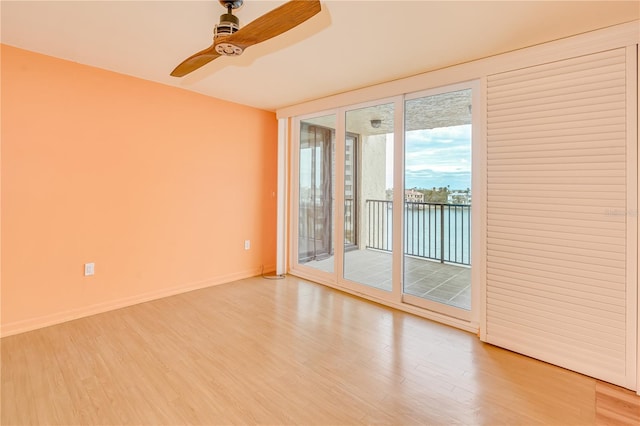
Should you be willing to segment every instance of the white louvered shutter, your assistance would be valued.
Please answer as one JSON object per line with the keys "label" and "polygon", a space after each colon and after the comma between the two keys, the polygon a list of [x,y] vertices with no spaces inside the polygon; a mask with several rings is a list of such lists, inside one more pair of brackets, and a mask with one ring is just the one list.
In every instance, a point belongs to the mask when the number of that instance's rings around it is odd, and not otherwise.
{"label": "white louvered shutter", "polygon": [[616,384],[624,385],[626,372],[626,226],[626,120],[625,49],[618,49],[490,76],[488,80],[487,139],[487,261],[486,340],[491,343]]}

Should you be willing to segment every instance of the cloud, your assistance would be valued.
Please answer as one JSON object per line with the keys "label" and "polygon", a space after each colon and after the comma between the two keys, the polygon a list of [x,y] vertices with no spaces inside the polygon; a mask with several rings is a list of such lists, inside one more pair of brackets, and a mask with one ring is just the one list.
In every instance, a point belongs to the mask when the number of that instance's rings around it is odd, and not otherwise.
{"label": "cloud", "polygon": [[[463,182],[465,188],[470,186],[471,164],[471,125],[462,125],[444,128],[426,129],[407,132],[405,143],[405,179],[407,187],[420,187],[429,188],[435,186],[446,186],[445,182],[449,180],[458,188]],[[415,183],[410,185],[409,181]],[[453,188],[453,184],[448,184]]]}

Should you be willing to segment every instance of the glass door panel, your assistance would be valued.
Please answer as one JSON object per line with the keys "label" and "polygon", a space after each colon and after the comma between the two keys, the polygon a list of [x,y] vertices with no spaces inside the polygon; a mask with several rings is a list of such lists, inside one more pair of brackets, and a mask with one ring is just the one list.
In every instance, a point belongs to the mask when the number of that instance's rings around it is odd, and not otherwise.
{"label": "glass door panel", "polygon": [[392,234],[393,212],[392,205],[393,177],[394,105],[390,103],[346,111],[345,119],[345,163],[344,194],[345,200],[343,277],[350,281],[390,292],[392,288]]}
{"label": "glass door panel", "polygon": [[298,263],[327,272],[334,272],[334,246],[333,241],[334,215],[335,161],[334,157],[335,145],[335,114],[301,121],[300,127],[298,230]]}
{"label": "glass door panel", "polygon": [[471,166],[471,119],[472,89],[465,89],[405,100],[405,156],[404,179],[405,184],[404,205],[404,268],[403,293],[410,296],[404,300],[409,301],[413,297],[469,312],[471,308]]}

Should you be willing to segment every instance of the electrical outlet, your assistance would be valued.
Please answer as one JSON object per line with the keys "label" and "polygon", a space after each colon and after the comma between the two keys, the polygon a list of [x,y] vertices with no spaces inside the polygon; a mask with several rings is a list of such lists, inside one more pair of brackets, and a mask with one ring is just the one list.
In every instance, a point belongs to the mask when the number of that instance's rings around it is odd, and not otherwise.
{"label": "electrical outlet", "polygon": [[245,250],[249,250],[250,248],[250,240],[245,240],[244,243],[244,248]]}
{"label": "electrical outlet", "polygon": [[95,263],[91,262],[93,263],[88,263],[84,264],[84,276],[93,276],[95,273]]}

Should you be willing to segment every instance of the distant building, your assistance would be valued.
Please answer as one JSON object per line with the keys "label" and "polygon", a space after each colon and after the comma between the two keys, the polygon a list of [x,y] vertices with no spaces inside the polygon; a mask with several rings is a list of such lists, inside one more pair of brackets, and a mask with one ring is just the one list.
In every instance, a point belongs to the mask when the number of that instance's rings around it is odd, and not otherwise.
{"label": "distant building", "polygon": [[405,190],[405,202],[418,203],[423,203],[424,201],[424,194],[414,189],[407,189],[409,190]]}
{"label": "distant building", "polygon": [[448,198],[447,202],[450,204],[471,204],[471,196],[470,192],[464,191],[453,191],[448,194]]}

